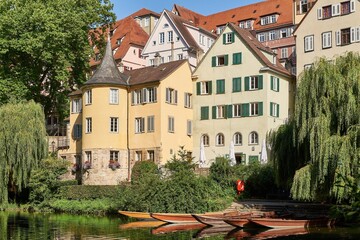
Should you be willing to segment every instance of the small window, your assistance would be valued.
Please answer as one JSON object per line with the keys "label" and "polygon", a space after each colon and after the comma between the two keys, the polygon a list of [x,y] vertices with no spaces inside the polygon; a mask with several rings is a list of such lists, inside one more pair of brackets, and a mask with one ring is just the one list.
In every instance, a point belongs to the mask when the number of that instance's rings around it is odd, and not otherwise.
{"label": "small window", "polygon": [[224,139],[224,134],[220,133],[216,135],[216,146],[224,146],[225,138]]}
{"label": "small window", "polygon": [[327,6],[322,7],[322,19],[326,19],[331,17],[332,15],[332,9],[331,5]]}
{"label": "small window", "polygon": [[155,159],[155,155],[154,150],[148,150],[147,153],[147,160],[154,161]]}
{"label": "small window", "polygon": [[275,31],[270,31],[269,34],[269,39],[267,40],[271,41],[276,39],[276,36]]}
{"label": "small window", "polygon": [[304,50],[305,52],[309,52],[314,50],[314,36],[312,35],[308,36],[305,36],[304,41]]}
{"label": "small window", "polygon": [[135,118],[135,133],[143,133],[145,128],[145,119],[141,117],[137,118]]}
{"label": "small window", "polygon": [[135,151],[135,161],[142,161],[142,151]]}
{"label": "small window", "polygon": [[174,117],[170,116],[168,118],[168,132],[173,133],[174,133]]}
{"label": "small window", "polygon": [[288,48],[284,47],[286,48],[281,48],[281,58],[288,58]]}
{"label": "small window", "polygon": [[278,77],[272,76],[271,77],[271,81],[270,86],[271,84],[271,90],[278,92],[279,92],[279,88],[280,80]]}
{"label": "small window", "polygon": [[119,151],[110,151],[110,157],[109,155],[110,159],[110,160],[115,161],[117,161],[118,163],[119,159]]}
{"label": "small window", "polygon": [[266,41],[266,37],[264,33],[259,33],[257,36],[258,40],[261,42],[265,42]]}
{"label": "small window", "polygon": [[187,120],[187,135],[190,136],[192,135],[192,120]]}
{"label": "small window", "polygon": [[242,108],[242,104],[235,104],[231,106],[233,107],[232,111],[232,117],[241,117],[242,115],[242,110],[241,112]]}
{"label": "small window", "polygon": [[207,106],[202,106],[201,109],[201,113],[200,120],[208,120],[209,118],[209,107]]}
{"label": "small window", "polygon": [[234,145],[242,145],[242,137],[241,133],[238,132],[234,134],[233,139]]}
{"label": "small window", "polygon": [[236,77],[238,78],[233,78],[232,83],[232,92],[241,92],[241,77]]}
{"label": "small window", "polygon": [[197,95],[210,95],[212,92],[212,82],[210,81],[201,81],[203,82],[198,82],[197,85]]}
{"label": "small window", "polygon": [[166,103],[173,104],[177,104],[177,90],[175,90],[172,88],[166,88]]}
{"label": "small window", "polygon": [[330,48],[331,48],[332,44],[332,32],[326,32],[322,33],[322,47],[323,49]]}
{"label": "small window", "polygon": [[72,102],[72,113],[80,113],[82,109],[82,104],[81,99],[73,99]]}
{"label": "small window", "polygon": [[173,42],[173,31],[168,31],[168,42],[171,42],[169,43]]}
{"label": "small window", "polygon": [[216,80],[216,94],[224,94],[225,92],[225,80],[223,79],[218,79],[220,80]]}
{"label": "small window", "polygon": [[92,131],[92,118],[86,118],[86,133],[91,133]]}
{"label": "small window", "polygon": [[250,80],[249,90],[255,90],[259,89],[259,80],[258,76],[252,76],[249,78]]}
{"label": "small window", "polygon": [[213,118],[220,119],[225,118],[225,105],[221,105],[219,106],[215,106],[214,105],[213,110],[215,110],[215,116],[213,116]]}
{"label": "small window", "polygon": [[250,103],[250,113],[249,111],[250,116],[256,116],[260,115],[260,104],[257,102],[252,102],[254,103]]}
{"label": "small window", "polygon": [[187,108],[192,108],[192,94],[190,93],[184,93],[184,107]]}
{"label": "small window", "polygon": [[203,134],[205,135],[202,135],[201,140],[204,146],[209,146],[209,136],[207,134]]}
{"label": "small window", "polygon": [[82,135],[82,125],[80,124],[75,124],[73,130],[73,135],[74,139],[80,139]]}
{"label": "small window", "polygon": [[178,54],[177,57],[178,60],[182,60],[183,58],[183,54]]}
{"label": "small window", "polygon": [[349,14],[350,12],[350,1],[345,1],[347,2],[342,2],[341,5],[341,15]]}
{"label": "small window", "polygon": [[119,119],[116,117],[110,117],[110,132],[115,133],[119,132],[118,131]]}
{"label": "small window", "polygon": [[149,26],[150,20],[150,19],[151,18],[148,17],[144,18],[144,25],[145,27]]}
{"label": "small window", "polygon": [[251,132],[249,136],[249,144],[258,144],[259,142],[258,134],[255,132]]}
{"label": "small window", "polygon": [[86,161],[91,164],[92,162],[92,152],[90,151],[85,151],[85,161]]}
{"label": "small window", "polygon": [[216,56],[212,57],[212,67],[221,66],[227,66],[228,64],[228,55],[218,55],[220,56]]}
{"label": "small window", "polygon": [[147,132],[154,132],[154,116],[148,116],[147,119]]}
{"label": "small window", "polygon": [[164,32],[160,32],[159,35],[159,44],[164,44],[165,40],[165,33]]}
{"label": "small window", "polygon": [[119,102],[119,90],[117,89],[110,89],[110,104],[118,104]]}
{"label": "small window", "polygon": [[234,33],[232,32],[230,33],[225,33],[223,36],[223,43],[225,44],[229,44],[234,42]]}
{"label": "small window", "polygon": [[278,104],[271,102],[270,103],[270,116],[275,117],[279,117],[279,104]]}
{"label": "small window", "polygon": [[86,90],[85,95],[85,104],[88,105],[92,104],[92,90]]}

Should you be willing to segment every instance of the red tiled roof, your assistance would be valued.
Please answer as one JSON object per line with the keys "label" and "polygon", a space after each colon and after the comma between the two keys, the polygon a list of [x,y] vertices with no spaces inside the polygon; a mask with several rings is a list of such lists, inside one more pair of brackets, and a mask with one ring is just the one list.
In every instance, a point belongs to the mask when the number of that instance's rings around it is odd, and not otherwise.
{"label": "red tiled roof", "polygon": [[135,85],[153,82],[161,81],[172,73],[183,64],[188,62],[186,61],[188,60],[176,60],[178,61],[174,61],[166,63],[161,64],[157,67],[151,66],[124,72],[127,76],[130,76],[129,83],[131,85]]}
{"label": "red tiled roof", "polygon": [[153,11],[149,10],[145,8],[143,8],[141,9],[136,12],[130,15],[134,18],[135,17],[139,17],[149,15],[153,15],[157,17],[160,17],[160,14]]}
{"label": "red tiled roof", "polygon": [[178,15],[187,20],[193,22],[193,23],[195,26],[199,25],[200,18],[201,19],[205,17],[205,16],[188,9],[176,4],[175,3],[172,11],[178,13]]}
{"label": "red tiled roof", "polygon": [[[215,31],[217,26],[227,25],[225,23],[231,22],[237,24],[241,21],[252,19],[256,20],[255,21],[253,27],[254,30],[259,31],[275,27],[279,27],[284,25],[293,24],[293,2],[290,0],[268,0],[236,8],[231,9],[213,14],[206,16],[201,17],[198,26],[206,29],[210,31]],[[276,14],[275,13],[279,14],[278,18],[276,23],[261,26],[260,22],[260,17],[272,14]],[[186,10],[182,6],[180,11],[178,11],[180,16],[184,15],[185,18],[191,18],[197,17],[202,15],[194,13],[190,10]],[[178,10],[180,8],[176,5]]]}
{"label": "red tiled roof", "polygon": [[[140,26],[134,19],[131,15],[125,18],[116,22],[112,30],[114,30],[113,36],[111,38],[111,45],[113,50],[118,48],[114,56],[115,60],[122,59],[125,55],[129,49],[131,45],[135,45],[139,46],[144,47],[149,37],[149,36]],[[90,59],[90,65],[92,66],[100,64],[100,61],[95,61],[94,59]],[[123,38],[123,39],[120,45],[116,44],[117,40]],[[98,50],[95,51],[98,52]]]}

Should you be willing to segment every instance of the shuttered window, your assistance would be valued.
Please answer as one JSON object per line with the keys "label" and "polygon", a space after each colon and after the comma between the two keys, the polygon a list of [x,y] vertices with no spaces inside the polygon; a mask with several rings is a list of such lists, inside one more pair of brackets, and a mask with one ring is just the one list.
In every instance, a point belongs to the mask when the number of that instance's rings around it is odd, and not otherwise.
{"label": "shuttered window", "polygon": [[223,79],[219,79],[221,80],[217,80],[216,83],[216,94],[224,94],[225,92],[225,80]]}

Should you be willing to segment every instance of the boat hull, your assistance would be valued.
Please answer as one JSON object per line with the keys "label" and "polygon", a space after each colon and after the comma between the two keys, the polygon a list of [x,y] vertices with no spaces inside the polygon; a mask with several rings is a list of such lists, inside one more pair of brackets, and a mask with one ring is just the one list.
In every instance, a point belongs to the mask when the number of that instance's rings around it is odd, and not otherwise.
{"label": "boat hull", "polygon": [[[150,213],[151,217],[158,220],[170,223],[199,223],[196,219],[192,214],[184,214],[166,213]],[[203,215],[210,216],[219,217],[225,215],[222,213],[208,213],[210,214],[205,214]]]}
{"label": "boat hull", "polygon": [[119,213],[128,217],[140,219],[153,220],[155,220],[151,217],[150,213],[145,212],[141,212],[125,211],[118,211]]}
{"label": "boat hull", "polygon": [[301,220],[293,219],[286,219],[266,218],[250,218],[249,221],[258,225],[270,228],[302,228],[320,226],[329,226],[330,222],[330,220],[326,218],[312,219],[305,219]]}
{"label": "boat hull", "polygon": [[193,215],[196,220],[204,224],[211,226],[229,226],[229,223],[225,222],[225,220],[228,220],[241,218],[246,219],[250,217],[251,217],[251,213],[240,213],[237,215],[231,215],[233,216],[224,215],[219,217],[213,216],[199,215],[195,214]]}

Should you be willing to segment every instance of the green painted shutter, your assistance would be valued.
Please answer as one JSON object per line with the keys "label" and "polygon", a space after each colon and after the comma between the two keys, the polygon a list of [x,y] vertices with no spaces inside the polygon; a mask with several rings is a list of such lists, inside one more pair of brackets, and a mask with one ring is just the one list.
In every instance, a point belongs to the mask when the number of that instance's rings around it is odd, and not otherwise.
{"label": "green painted shutter", "polygon": [[219,87],[220,83],[219,81],[221,80],[216,80],[216,94],[219,94],[220,85]]}
{"label": "green painted shutter", "polygon": [[280,90],[280,82],[278,77],[277,79],[277,92],[281,91]]}
{"label": "green painted shutter", "polygon": [[224,79],[220,79],[216,81],[216,94],[221,94],[225,93],[225,81]]}
{"label": "green painted shutter", "polygon": [[249,115],[249,104],[247,103],[243,104],[241,104],[241,116],[244,117],[248,117]]}
{"label": "green painted shutter", "polygon": [[227,107],[228,106],[224,105],[224,113],[223,114],[224,118],[227,118]]}
{"label": "green painted shutter", "polygon": [[208,83],[209,91],[209,95],[213,94],[212,93],[212,81],[209,81]]}
{"label": "green painted shutter", "polygon": [[258,115],[261,116],[263,115],[263,102],[258,102]]}
{"label": "green painted shutter", "polygon": [[233,92],[240,92],[241,90],[241,78],[239,77],[237,78],[233,78]]}
{"label": "green painted shutter", "polygon": [[271,90],[274,90],[274,78],[275,77],[271,76],[271,82],[270,87],[271,85]]}
{"label": "green painted shutter", "polygon": [[274,103],[270,102],[270,116],[272,116],[273,110],[273,104]]}
{"label": "green painted shutter", "polygon": [[228,105],[226,106],[227,108],[227,118],[232,118],[232,105]]}
{"label": "green painted shutter", "polygon": [[212,119],[216,119],[216,106],[213,106],[212,109]]}
{"label": "green painted shutter", "polygon": [[226,34],[223,34],[223,44],[226,44]]}
{"label": "green painted shutter", "polygon": [[235,36],[234,38],[235,35],[233,31],[231,34],[232,43],[236,42],[235,41]]}
{"label": "green painted shutter", "polygon": [[201,120],[205,120],[209,119],[209,107],[205,106],[206,107],[201,107]]}
{"label": "green painted shutter", "polygon": [[237,64],[237,53],[233,53],[233,64],[232,62],[233,65]]}
{"label": "green painted shutter", "polygon": [[215,67],[216,65],[216,56],[213,56],[212,59],[212,67]]}
{"label": "green painted shutter", "polygon": [[279,104],[277,104],[277,116],[275,117],[279,117]]}
{"label": "green painted shutter", "polygon": [[200,95],[201,91],[200,90],[200,84],[202,83],[198,82],[196,84],[196,89],[197,95]]}
{"label": "green painted shutter", "polygon": [[228,55],[224,55],[224,65],[227,66],[228,64]]}
{"label": "green painted shutter", "polygon": [[250,78],[249,77],[245,77],[245,91],[249,91],[249,82]]}
{"label": "green painted shutter", "polygon": [[239,64],[242,64],[242,53],[240,51],[239,56]]}
{"label": "green painted shutter", "polygon": [[258,82],[259,80],[258,85],[258,89],[263,89],[263,75],[259,75],[258,78]]}

